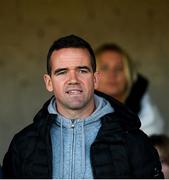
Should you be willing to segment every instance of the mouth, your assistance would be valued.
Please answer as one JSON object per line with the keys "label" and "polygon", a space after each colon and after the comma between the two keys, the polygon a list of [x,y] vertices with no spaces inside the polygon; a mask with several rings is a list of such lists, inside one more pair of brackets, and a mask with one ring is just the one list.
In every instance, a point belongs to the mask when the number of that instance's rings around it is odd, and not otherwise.
{"label": "mouth", "polygon": [[116,82],[107,82],[107,84],[113,86],[117,84]]}
{"label": "mouth", "polygon": [[67,89],[66,94],[71,95],[79,95],[84,91],[76,89],[71,89],[73,90],[68,90]]}

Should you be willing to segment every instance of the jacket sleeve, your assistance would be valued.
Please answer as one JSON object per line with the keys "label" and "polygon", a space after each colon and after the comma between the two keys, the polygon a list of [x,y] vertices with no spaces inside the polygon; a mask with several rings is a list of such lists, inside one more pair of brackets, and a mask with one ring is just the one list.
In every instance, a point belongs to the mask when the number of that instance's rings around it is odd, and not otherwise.
{"label": "jacket sleeve", "polygon": [[145,134],[140,130],[133,133],[128,133],[128,137],[127,135],[128,141],[128,146],[129,160],[133,175],[133,178],[145,179],[160,179],[164,178],[161,168],[161,165],[158,154],[156,150],[151,143],[147,135]]}
{"label": "jacket sleeve", "polygon": [[15,140],[13,139],[6,154],[5,155],[3,161],[2,172],[3,170],[3,178],[11,179],[13,178],[17,178],[17,171],[19,163],[19,158],[16,147],[15,142]]}

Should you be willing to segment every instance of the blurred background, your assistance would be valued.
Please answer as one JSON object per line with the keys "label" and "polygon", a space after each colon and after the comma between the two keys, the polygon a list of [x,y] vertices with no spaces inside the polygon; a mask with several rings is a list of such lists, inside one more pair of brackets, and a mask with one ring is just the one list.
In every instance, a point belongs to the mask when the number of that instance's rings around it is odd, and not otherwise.
{"label": "blurred background", "polygon": [[[43,81],[43,75],[46,71],[46,55],[50,46],[55,39],[70,34],[75,34],[83,37],[95,48],[106,42],[114,42],[122,46],[131,56],[139,71],[149,79],[150,83],[149,91],[167,124],[169,124],[169,31],[169,0],[74,0],[5,0],[0,0],[0,81],[1,85],[0,92],[1,96],[0,101],[0,163],[2,163],[2,159],[14,134],[32,122],[33,117],[47,99],[51,96],[46,90]],[[168,129],[166,124],[166,132],[168,135]]]}

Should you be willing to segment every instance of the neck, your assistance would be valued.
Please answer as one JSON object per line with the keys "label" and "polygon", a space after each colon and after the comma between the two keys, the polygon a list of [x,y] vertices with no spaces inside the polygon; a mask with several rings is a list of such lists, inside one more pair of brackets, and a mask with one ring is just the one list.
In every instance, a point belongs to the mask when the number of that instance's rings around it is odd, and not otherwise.
{"label": "neck", "polygon": [[123,103],[125,102],[126,96],[124,95],[119,95],[115,96],[111,96],[114,98],[119,101]]}
{"label": "neck", "polygon": [[59,113],[60,114],[68,119],[83,119],[89,116],[94,112],[95,108],[94,100],[91,104],[86,106],[86,107],[79,109],[78,108],[74,109],[67,109],[60,107],[57,108],[57,110]]}

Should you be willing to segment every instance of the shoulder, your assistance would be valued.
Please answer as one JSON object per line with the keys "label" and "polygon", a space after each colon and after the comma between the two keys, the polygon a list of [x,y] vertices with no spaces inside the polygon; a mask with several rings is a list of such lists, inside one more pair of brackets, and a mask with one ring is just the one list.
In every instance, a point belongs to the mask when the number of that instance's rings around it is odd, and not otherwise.
{"label": "shoulder", "polygon": [[[158,154],[157,152],[151,143],[148,137],[145,133],[138,129],[133,129],[127,130],[121,127],[121,124],[120,127],[118,122],[114,126],[110,125],[111,126],[102,127],[102,131],[99,132],[99,137],[98,135],[97,140],[95,143],[95,149],[100,149],[96,152],[102,153],[103,156],[109,156],[110,159],[111,155],[115,162],[118,158],[119,160],[120,161],[115,164],[119,164],[121,168],[125,166],[129,168],[129,177],[136,178],[143,178],[141,179],[148,178],[163,178],[163,175],[161,171],[161,166]],[[105,150],[106,152],[105,143],[107,148],[108,149],[106,153],[107,155],[104,154]],[[105,148],[104,151],[101,151],[101,148]],[[119,170],[120,172],[123,170]]]}
{"label": "shoulder", "polygon": [[16,172],[15,169],[16,169],[20,170],[17,172],[21,172],[21,167],[19,168],[24,161],[24,159],[28,157],[28,154],[32,153],[34,148],[36,144],[36,139],[37,135],[34,124],[31,124],[16,134],[14,136],[9,146],[8,150],[5,155],[3,161],[3,170],[4,176],[5,178],[9,178],[14,177]]}
{"label": "shoulder", "polygon": [[51,99],[49,99],[43,106],[35,116],[32,123],[24,128],[20,131],[14,136],[13,141],[20,143],[22,140],[23,142],[26,141],[28,139],[32,139],[38,136],[44,136],[47,131],[48,128],[52,123],[55,117],[54,115],[48,113],[48,112],[47,108]]}
{"label": "shoulder", "polygon": [[28,147],[32,147],[33,148],[36,143],[36,141],[38,141],[44,137],[48,131],[49,126],[50,127],[52,121],[52,117],[48,112],[47,114],[46,108],[44,111],[43,107],[36,115],[34,118],[34,122],[24,128],[16,134],[14,136],[10,144],[9,150],[11,150],[17,152],[17,151],[19,152],[26,151]]}
{"label": "shoulder", "polygon": [[20,131],[16,134],[14,136],[10,144],[7,152],[4,158],[4,160],[3,164],[10,160],[19,159],[24,159],[25,153],[30,152],[32,152],[32,150],[35,146],[37,137],[38,137],[38,132],[36,130],[36,126],[33,124],[31,124],[29,125]]}
{"label": "shoulder", "polygon": [[153,145],[152,145],[148,136],[141,130],[135,130],[133,131],[128,131],[125,136],[126,141],[128,146],[129,152],[131,153],[135,151],[136,152],[140,152],[145,153],[143,152],[147,153],[145,155],[149,153],[149,151],[151,152],[155,152],[154,149]]}
{"label": "shoulder", "polygon": [[163,178],[163,176],[161,170],[161,165],[157,151],[153,146],[150,141],[149,137],[142,131],[141,130],[137,130],[135,131],[131,131],[126,134],[125,139],[126,144],[127,148],[127,152],[130,158],[129,157],[129,161],[131,165],[133,170],[134,176],[142,178]]}
{"label": "shoulder", "polygon": [[3,174],[5,178],[11,178],[22,177],[23,168],[25,161],[29,159],[30,163],[26,162],[31,166],[32,161],[36,156],[35,161],[37,158],[37,156],[41,158],[41,154],[39,154],[43,152],[47,152],[46,150],[49,146],[45,144],[48,143],[49,131],[50,126],[52,123],[52,118],[49,114],[47,110],[48,102],[43,107],[36,115],[32,124],[29,125],[16,134],[14,136],[11,142],[7,152],[4,157],[3,162]]}
{"label": "shoulder", "polygon": [[14,136],[12,142],[19,144],[22,142],[25,142],[26,144],[27,140],[28,139],[29,139],[33,137],[36,137],[38,135],[37,126],[33,123],[29,125],[24,128],[16,134]]}

